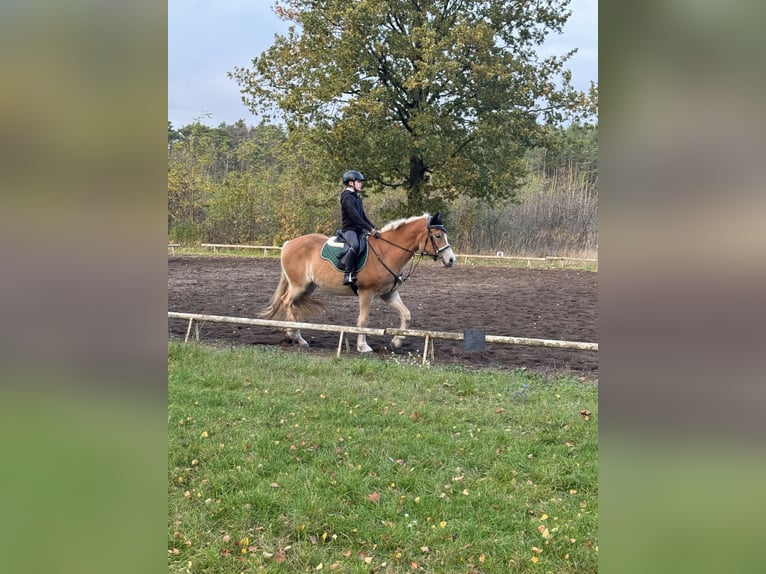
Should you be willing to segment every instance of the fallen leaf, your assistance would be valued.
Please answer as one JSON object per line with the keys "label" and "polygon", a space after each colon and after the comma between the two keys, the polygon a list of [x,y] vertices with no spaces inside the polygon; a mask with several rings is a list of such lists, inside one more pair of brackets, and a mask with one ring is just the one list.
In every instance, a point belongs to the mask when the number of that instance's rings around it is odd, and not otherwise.
{"label": "fallen leaf", "polygon": [[550,538],[550,534],[548,528],[543,525],[539,525],[538,527],[538,531],[540,532],[544,539]]}
{"label": "fallen leaf", "polygon": [[380,497],[379,493],[375,492],[371,493],[373,494],[368,495],[367,499],[372,502],[376,503],[380,501]]}
{"label": "fallen leaf", "polygon": [[537,563],[539,560],[540,559],[536,556],[532,556],[530,559],[533,563]]}

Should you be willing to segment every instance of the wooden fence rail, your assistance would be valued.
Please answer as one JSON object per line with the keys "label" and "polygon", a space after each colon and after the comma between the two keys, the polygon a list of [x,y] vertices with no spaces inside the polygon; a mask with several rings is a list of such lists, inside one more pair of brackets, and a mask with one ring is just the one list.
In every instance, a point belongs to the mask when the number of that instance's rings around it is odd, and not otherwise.
{"label": "wooden fence rail", "polygon": [[217,248],[240,249],[262,249],[266,257],[268,250],[274,250],[281,251],[282,247],[280,246],[244,245],[220,244],[203,243],[199,246],[213,248],[214,253],[217,253]]}
{"label": "wooden fence rail", "polygon": [[[526,261],[529,268],[532,261],[543,262],[558,262],[563,269],[565,261],[589,263],[598,263],[598,258],[581,258],[558,256],[545,256],[541,257],[523,256],[507,256],[498,251],[498,255],[454,254],[459,261],[461,257],[465,263],[470,259],[513,260]],[[282,247],[273,245],[220,244],[214,243],[201,243],[199,247],[208,248],[212,248],[214,253],[218,253],[218,249],[258,249],[262,250],[265,257],[269,251],[281,251]],[[169,244],[168,249],[181,246],[178,244]]]}
{"label": "wooden fence rail", "polygon": [[[353,326],[344,326],[312,323],[281,321],[176,312],[168,312],[168,318],[188,320],[188,325],[184,342],[188,341],[194,320],[202,321],[261,326],[277,328],[288,328],[334,332],[340,333],[336,357],[340,355],[345,337],[347,351],[349,347],[346,335],[362,333],[366,335],[381,336],[399,336],[424,337],[423,365],[429,353],[432,361],[434,360],[433,347],[433,339],[455,340],[460,341],[464,339],[464,334],[457,332],[446,332],[390,328],[364,328]],[[598,351],[598,343],[526,338],[520,337],[485,335],[485,343],[525,345],[591,351]],[[199,325],[195,325],[195,338],[199,341]]]}

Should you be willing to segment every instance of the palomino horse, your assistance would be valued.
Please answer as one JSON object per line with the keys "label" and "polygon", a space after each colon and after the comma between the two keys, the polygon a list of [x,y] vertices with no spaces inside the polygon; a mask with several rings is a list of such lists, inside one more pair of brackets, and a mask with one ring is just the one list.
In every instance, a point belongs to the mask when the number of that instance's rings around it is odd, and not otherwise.
{"label": "palomino horse", "polygon": [[[433,216],[426,214],[390,222],[381,229],[379,239],[369,235],[367,263],[357,274],[356,286],[359,303],[358,327],[366,327],[373,298],[377,295],[400,313],[400,329],[407,329],[412,315],[400,298],[398,288],[408,277],[402,277],[402,270],[414,255],[427,255],[449,267],[453,265],[456,258],[449,244],[440,212]],[[287,241],[283,246],[281,257],[281,278],[268,308],[259,317],[299,322],[318,315],[324,306],[313,294],[317,287],[329,294],[341,296],[355,296],[352,285],[343,285],[343,274],[329,261],[321,257],[322,247],[329,238],[321,234],[309,234]],[[287,329],[286,336],[303,347],[308,345],[298,329]],[[357,351],[372,352],[364,334],[358,334]],[[396,349],[401,346],[403,337],[395,336],[391,343]]]}

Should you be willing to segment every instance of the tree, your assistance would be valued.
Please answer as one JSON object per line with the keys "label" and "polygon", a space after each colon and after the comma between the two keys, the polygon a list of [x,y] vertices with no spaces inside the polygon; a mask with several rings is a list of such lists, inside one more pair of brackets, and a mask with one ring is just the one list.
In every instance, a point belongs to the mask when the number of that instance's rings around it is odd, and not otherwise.
{"label": "tree", "polygon": [[574,123],[564,127],[546,127],[545,145],[532,151],[528,155],[528,164],[533,172],[539,172],[543,177],[552,178],[564,171],[575,172],[581,176],[589,186],[595,186],[598,178],[598,124],[583,124]]}
{"label": "tree", "polygon": [[550,32],[560,32],[569,17],[568,0],[532,0],[521,2],[494,0],[276,0],[275,11],[283,19],[293,23],[286,36],[278,35],[270,48],[252,60],[252,68],[237,68],[229,75],[239,83],[244,101],[252,112],[268,118],[276,111],[290,128],[310,128],[336,174],[351,167],[363,170],[370,184],[406,189],[406,213],[438,209],[461,194],[490,201],[513,196],[525,177],[524,153],[540,136],[541,123],[557,124],[569,114],[586,111],[589,96],[573,90],[565,64],[574,52],[540,59],[536,51]]}

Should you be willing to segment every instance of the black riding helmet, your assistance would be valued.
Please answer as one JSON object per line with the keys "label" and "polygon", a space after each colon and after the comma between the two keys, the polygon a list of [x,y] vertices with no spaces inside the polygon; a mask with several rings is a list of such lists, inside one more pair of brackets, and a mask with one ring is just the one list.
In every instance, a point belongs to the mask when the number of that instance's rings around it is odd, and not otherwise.
{"label": "black riding helmet", "polygon": [[364,177],[359,171],[353,170],[349,170],[343,174],[343,184],[347,184],[351,181],[364,181]]}

